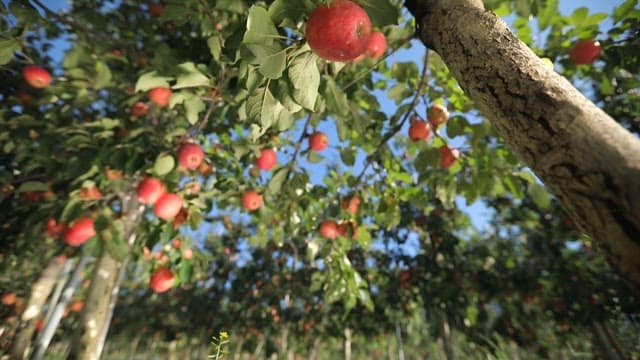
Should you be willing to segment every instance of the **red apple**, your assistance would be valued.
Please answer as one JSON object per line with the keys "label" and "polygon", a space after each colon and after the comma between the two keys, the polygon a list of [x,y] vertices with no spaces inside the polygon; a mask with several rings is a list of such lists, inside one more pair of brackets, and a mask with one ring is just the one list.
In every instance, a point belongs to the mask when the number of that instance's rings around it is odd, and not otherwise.
{"label": "red apple", "polygon": [[50,73],[42,67],[35,65],[27,65],[23,70],[23,75],[26,82],[31,86],[35,88],[40,88],[40,89],[48,87],[52,81],[52,77]]}
{"label": "red apple", "polygon": [[172,89],[165,87],[155,87],[149,91],[148,96],[151,101],[159,107],[162,108],[168,106],[170,101],[170,98],[172,94]]}
{"label": "red apple", "polygon": [[137,101],[139,102],[134,103],[131,109],[131,114],[136,117],[143,117],[147,115],[149,110],[149,108],[147,104],[141,101]]}
{"label": "red apple", "polygon": [[411,125],[409,129],[409,138],[415,142],[422,139],[427,140],[430,134],[430,128],[428,122],[420,120],[415,120]]}
{"label": "red apple", "polygon": [[33,101],[33,96],[29,93],[26,91],[22,90],[18,90],[15,95],[22,104],[24,106],[26,106],[30,105]]}
{"label": "red apple", "polygon": [[78,312],[82,310],[85,304],[84,301],[80,300],[76,300],[78,301],[75,301],[70,305],[69,310],[73,312]]}
{"label": "red apple", "polygon": [[82,200],[88,200],[86,201],[94,200],[98,200],[102,198],[102,195],[98,188],[94,186],[94,187],[87,188],[89,187],[84,187],[80,190],[79,194],[79,198]]}
{"label": "red apple", "polygon": [[202,162],[198,167],[198,172],[203,175],[205,176],[209,175],[214,171],[214,167],[210,164],[206,162]]}
{"label": "red apple", "polygon": [[179,238],[175,238],[177,239],[172,240],[171,246],[175,249],[180,249],[181,245],[181,240]]}
{"label": "red apple", "polygon": [[154,212],[157,217],[164,220],[168,220],[173,218],[179,213],[182,208],[183,201],[181,197],[175,194],[171,193],[166,193],[161,195],[155,203]]}
{"label": "red apple", "polygon": [[58,224],[56,220],[52,218],[50,218],[47,222],[44,233],[45,233],[45,236],[50,237],[56,237],[63,233],[66,229],[66,224],[62,223]]}
{"label": "red apple", "polygon": [[260,156],[256,159],[255,163],[258,169],[263,170],[271,170],[275,165],[277,161],[277,156],[274,150],[269,148],[265,148],[260,151]]}
{"label": "red apple", "polygon": [[460,155],[458,150],[454,148],[451,148],[445,145],[445,146],[440,147],[440,167],[444,169],[448,168],[456,162]]}
{"label": "red apple", "polygon": [[309,141],[309,147],[315,151],[321,151],[327,148],[329,144],[329,140],[327,135],[323,132],[317,131],[310,136]]}
{"label": "red apple", "polygon": [[204,153],[201,147],[194,143],[185,143],[180,146],[178,153],[178,161],[179,165],[187,169],[193,170],[200,166],[204,159]]}
{"label": "red apple", "polygon": [[355,3],[348,0],[335,0],[329,4],[322,4],[315,8],[309,18],[306,29],[307,40],[311,48],[319,57],[331,61],[350,61],[364,53],[367,48],[371,31],[371,21],[365,10]]}
{"label": "red apple", "polygon": [[164,10],[164,5],[161,3],[152,3],[148,5],[149,7],[149,12],[152,16],[156,17],[160,17],[163,14]]}
{"label": "red apple", "polygon": [[383,33],[378,31],[371,32],[371,35],[367,47],[365,54],[372,59],[376,59],[380,57],[385,53],[387,48],[387,44],[386,39]]}
{"label": "red apple", "polygon": [[353,215],[357,213],[359,205],[361,201],[358,195],[351,195],[343,200],[341,206],[345,210]]}
{"label": "red apple", "polygon": [[325,220],[320,224],[319,229],[319,233],[324,237],[328,239],[333,239],[337,238],[340,234],[340,229],[337,223],[333,220]]}
{"label": "red apple", "polygon": [[449,116],[448,109],[444,106],[439,104],[435,104],[427,111],[428,119],[432,126],[437,127],[443,124],[448,120]]}
{"label": "red apple", "polygon": [[151,275],[149,284],[151,288],[154,292],[159,293],[166,292],[174,286],[175,282],[175,276],[173,272],[169,269],[165,267],[160,267],[155,270],[155,272]]}
{"label": "red apple", "polygon": [[71,246],[80,246],[92,237],[96,235],[93,219],[86,217],[82,217],[77,219],[64,231],[63,238],[66,243]]}
{"label": "red apple", "polygon": [[137,188],[137,193],[139,201],[144,204],[153,205],[166,191],[165,187],[161,180],[151,177],[149,177],[142,180],[139,184]]}
{"label": "red apple", "polygon": [[15,293],[14,292],[10,292],[2,295],[1,301],[3,305],[10,306],[16,303],[17,297]]}
{"label": "red apple", "polygon": [[591,64],[601,55],[602,51],[601,45],[598,41],[591,39],[584,39],[578,41],[573,48],[570,53],[570,59],[576,64]]}
{"label": "red apple", "polygon": [[261,207],[263,202],[262,197],[259,193],[254,190],[248,190],[243,193],[241,201],[244,208],[248,211],[254,211]]}

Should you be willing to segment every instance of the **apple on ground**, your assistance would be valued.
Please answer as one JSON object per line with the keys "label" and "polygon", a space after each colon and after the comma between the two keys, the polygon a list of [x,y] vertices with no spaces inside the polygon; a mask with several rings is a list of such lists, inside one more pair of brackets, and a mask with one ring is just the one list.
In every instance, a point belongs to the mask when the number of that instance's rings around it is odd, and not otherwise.
{"label": "apple on ground", "polygon": [[357,4],[348,0],[335,0],[328,4],[321,4],[312,11],[306,26],[306,36],[310,47],[321,58],[331,61],[349,61],[355,59],[366,51],[372,29],[370,19],[366,11]]}
{"label": "apple on ground", "polygon": [[323,132],[319,131],[316,131],[310,136],[309,141],[309,146],[312,150],[317,151],[322,151],[326,149],[328,147],[329,143],[329,139],[327,135]]}
{"label": "apple on ground", "polygon": [[45,69],[37,65],[29,65],[24,67],[22,72],[25,80],[29,85],[35,88],[42,89],[48,87],[52,81],[52,77],[50,73]]}
{"label": "apple on ground", "polygon": [[155,203],[154,210],[155,215],[159,218],[163,220],[169,220],[175,217],[181,211],[183,203],[182,198],[176,194],[170,193],[163,193],[158,199]]}
{"label": "apple on ground", "polygon": [[71,246],[79,246],[83,244],[92,237],[96,235],[93,219],[89,217],[82,217],[77,219],[65,230],[63,234],[63,238],[66,243]]}
{"label": "apple on ground", "polygon": [[338,224],[333,220],[325,220],[320,224],[319,229],[319,233],[324,237],[331,240],[336,239],[340,234],[340,229]]}
{"label": "apple on ground", "polygon": [[169,105],[171,94],[172,96],[172,89],[165,87],[156,87],[151,89],[148,93],[148,97],[154,104],[161,108],[163,108]]}
{"label": "apple on ground", "polygon": [[151,288],[154,292],[159,293],[166,292],[174,286],[175,282],[175,276],[173,272],[169,269],[165,267],[160,267],[155,270],[155,272],[151,275],[149,284]]}
{"label": "apple on ground", "polygon": [[446,107],[440,104],[435,104],[429,108],[427,113],[428,119],[432,126],[436,128],[441,125],[447,122],[449,117],[449,113]]}
{"label": "apple on ground", "polygon": [[151,177],[147,177],[140,182],[137,188],[137,193],[139,201],[144,204],[151,205],[155,204],[156,202],[166,191],[165,185],[159,179]]}
{"label": "apple on ground", "polygon": [[430,127],[428,122],[421,120],[414,120],[410,126],[409,131],[409,138],[414,142],[421,140],[428,140],[430,133]]}
{"label": "apple on ground", "polygon": [[204,153],[202,149],[198,144],[192,143],[183,143],[178,150],[178,162],[181,167],[191,170],[198,168],[202,163],[204,159]]}
{"label": "apple on ground", "polygon": [[262,197],[259,193],[254,190],[250,189],[243,193],[241,201],[244,208],[248,211],[254,211],[260,208],[263,202]]}
{"label": "apple on ground", "polygon": [[602,48],[599,42],[593,39],[583,39],[578,41],[572,49],[569,55],[571,60],[576,64],[582,65],[583,64],[591,64],[600,56],[602,52]]}
{"label": "apple on ground", "polygon": [[255,164],[259,170],[271,170],[275,165],[277,161],[277,157],[276,153],[273,149],[269,148],[265,148],[260,151],[260,156],[256,159]]}

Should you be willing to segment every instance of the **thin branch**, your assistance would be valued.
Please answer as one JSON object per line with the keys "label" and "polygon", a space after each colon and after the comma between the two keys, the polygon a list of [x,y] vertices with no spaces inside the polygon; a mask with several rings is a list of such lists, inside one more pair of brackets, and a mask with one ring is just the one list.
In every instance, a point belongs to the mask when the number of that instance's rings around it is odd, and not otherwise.
{"label": "thin branch", "polygon": [[293,156],[287,167],[287,175],[285,178],[285,182],[288,180],[296,164],[302,145],[303,140],[307,137],[307,130],[315,114],[314,112],[310,112],[307,118],[303,127],[302,132],[296,144]]}
{"label": "thin branch", "polygon": [[359,175],[356,181],[355,190],[359,187],[366,172],[376,157],[380,152],[383,146],[394,136],[401,130],[403,126],[413,113],[421,97],[421,93],[427,84],[428,76],[429,59],[430,53],[428,48],[426,51],[424,58],[424,65],[419,83],[409,108],[403,117],[400,122],[399,122],[384,135],[377,148],[371,153],[367,155],[365,166]]}

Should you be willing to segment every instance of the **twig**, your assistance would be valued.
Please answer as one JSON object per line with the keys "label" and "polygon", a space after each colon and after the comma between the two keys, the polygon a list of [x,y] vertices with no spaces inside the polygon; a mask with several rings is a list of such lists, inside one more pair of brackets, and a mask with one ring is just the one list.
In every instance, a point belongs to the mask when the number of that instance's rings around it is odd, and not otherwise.
{"label": "twig", "polygon": [[424,64],[420,80],[413,99],[408,110],[398,124],[392,128],[384,135],[377,148],[371,153],[367,155],[365,166],[359,175],[356,181],[355,190],[359,187],[366,172],[375,158],[380,152],[383,145],[387,143],[394,135],[398,133],[414,111],[415,108],[421,96],[421,93],[427,83],[428,78],[429,56],[430,54],[429,49],[426,49]]}
{"label": "twig", "polygon": [[296,144],[295,148],[294,153],[291,160],[288,165],[287,171],[287,175],[285,178],[285,182],[287,181],[293,170],[297,161],[297,157],[299,156],[300,150],[302,146],[302,142],[307,135],[307,130],[315,114],[314,112],[310,112],[305,123],[303,127],[302,132]]}

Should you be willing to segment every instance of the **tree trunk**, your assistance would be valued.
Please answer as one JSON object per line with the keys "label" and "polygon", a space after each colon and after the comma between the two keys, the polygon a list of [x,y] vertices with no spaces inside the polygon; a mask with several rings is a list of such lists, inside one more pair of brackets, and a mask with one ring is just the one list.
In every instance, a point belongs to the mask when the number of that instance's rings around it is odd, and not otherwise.
{"label": "tree trunk", "polygon": [[440,335],[442,340],[443,349],[447,360],[455,360],[455,354],[453,340],[450,326],[449,324],[447,314],[443,313],[438,320],[439,326]]}
{"label": "tree trunk", "polygon": [[396,322],[396,326],[395,332],[396,338],[397,356],[398,360],[403,360],[405,359],[404,352],[402,334],[402,329],[400,323]]}
{"label": "tree trunk", "polygon": [[429,47],[439,53],[464,91],[474,102],[476,107],[489,118],[499,134],[524,163],[529,166],[559,200],[581,230],[592,237],[604,251],[612,267],[638,291],[640,286],[640,185],[640,141],[616,122],[577,90],[566,79],[547,67],[533,52],[510,31],[505,23],[493,13],[484,10],[480,1],[407,0],[405,4],[417,20],[420,39]]}
{"label": "tree trunk", "polygon": [[[81,315],[77,330],[78,334],[74,339],[71,358],[86,360],[100,359],[110,321],[117,297],[120,282],[122,278],[120,271],[126,264],[127,260],[118,261],[111,256],[103,246],[103,251],[94,269],[91,283],[83,311]],[[122,202],[122,217],[125,224],[122,236],[127,240],[130,247],[135,240],[135,225],[144,208],[140,206],[132,191],[127,194],[121,196]]]}
{"label": "tree trunk", "polygon": [[40,336],[36,342],[36,346],[31,356],[31,360],[39,360],[43,358],[46,351],[64,314],[65,309],[83,280],[82,273],[85,267],[90,260],[89,256],[85,255],[82,255],[78,262],[74,271],[70,278],[66,283],[59,299],[52,299],[50,312],[46,318],[45,325]]}
{"label": "tree trunk", "polygon": [[352,347],[351,349],[352,341],[352,330],[349,328],[345,328],[344,333],[344,359],[346,360],[350,360],[352,351],[351,353]]}
{"label": "tree trunk", "polygon": [[20,318],[20,322],[19,329],[12,343],[11,352],[11,358],[16,359],[24,359],[28,354],[29,348],[36,326],[36,320],[41,313],[44,304],[51,293],[55,284],[59,274],[62,270],[65,262],[58,258],[54,258],[48,264],[37,281],[33,284],[27,304]]}
{"label": "tree trunk", "polygon": [[606,360],[620,360],[623,359],[619,356],[610,342],[604,329],[603,328],[602,324],[596,321],[592,321],[592,329],[594,340],[596,346],[597,351],[602,358]]}

